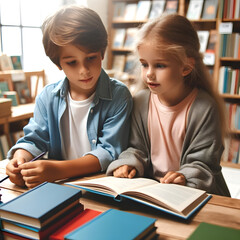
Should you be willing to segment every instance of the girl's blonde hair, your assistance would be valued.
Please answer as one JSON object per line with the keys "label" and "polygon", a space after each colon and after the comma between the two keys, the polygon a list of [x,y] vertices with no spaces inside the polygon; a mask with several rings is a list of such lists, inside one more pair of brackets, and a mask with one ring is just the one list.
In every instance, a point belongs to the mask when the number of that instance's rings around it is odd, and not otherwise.
{"label": "girl's blonde hair", "polygon": [[51,59],[53,63],[60,67],[59,58],[60,51],[60,47],[70,44],[84,48],[91,52],[96,52],[101,51],[103,57],[108,43],[108,36],[105,28],[99,15],[94,11],[88,8],[82,6],[76,5],[69,5],[60,9],[55,13],[47,18],[44,22],[42,26],[43,38],[43,43],[45,50],[47,56]]}
{"label": "girl's blonde hair", "polygon": [[135,52],[141,45],[141,44],[147,41],[152,41],[154,45],[162,54],[166,54],[176,60],[179,64],[183,66],[188,64],[187,59],[190,58],[194,59],[195,63],[193,68],[190,74],[185,77],[185,84],[193,88],[203,89],[207,92],[216,100],[220,115],[222,126],[222,131],[223,137],[226,133],[227,128],[226,119],[226,115],[224,109],[223,101],[214,87],[213,80],[206,66],[203,62],[203,58],[201,53],[199,52],[200,46],[199,39],[196,31],[190,21],[186,18],[177,14],[167,14],[155,19],[144,24],[139,31],[135,44],[136,47]]}

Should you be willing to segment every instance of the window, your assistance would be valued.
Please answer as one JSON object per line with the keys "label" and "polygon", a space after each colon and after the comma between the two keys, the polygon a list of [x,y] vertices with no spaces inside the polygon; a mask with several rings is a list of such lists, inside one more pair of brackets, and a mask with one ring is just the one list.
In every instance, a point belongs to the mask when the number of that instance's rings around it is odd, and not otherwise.
{"label": "window", "polygon": [[49,63],[49,61],[45,55],[44,49],[42,43],[42,37],[41,26],[46,16],[53,12],[63,5],[77,3],[86,5],[86,1],[62,0],[0,0],[0,29],[1,43],[0,41],[1,52],[9,56],[16,55],[21,55],[22,65],[25,71],[32,71],[36,70],[43,69],[46,62]]}

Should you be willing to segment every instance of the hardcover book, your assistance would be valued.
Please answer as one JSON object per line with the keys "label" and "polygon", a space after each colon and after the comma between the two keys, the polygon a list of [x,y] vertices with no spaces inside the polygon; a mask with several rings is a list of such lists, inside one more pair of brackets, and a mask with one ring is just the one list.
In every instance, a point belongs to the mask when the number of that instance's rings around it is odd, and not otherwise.
{"label": "hardcover book", "polygon": [[178,4],[179,4],[178,0],[167,0],[165,9],[165,13],[170,14],[177,13],[178,9]]}
{"label": "hardcover book", "polygon": [[217,15],[218,5],[218,0],[206,0],[204,3],[203,11],[202,15],[202,19],[216,19]]}
{"label": "hardcover book", "polygon": [[90,209],[86,209],[73,218],[71,220],[61,227],[59,229],[49,236],[49,240],[63,240],[65,235],[66,235],[74,230],[78,228],[89,221],[93,220],[96,217],[101,214],[101,212]]}
{"label": "hardcover book", "polygon": [[21,237],[35,239],[49,239],[49,236],[56,231],[61,228],[70,221],[76,216],[82,212],[83,212],[83,205],[79,203],[71,209],[66,212],[62,215],[57,218],[54,222],[41,229],[32,227],[19,223],[6,220],[2,220],[2,231],[5,232],[12,234],[16,237]]}
{"label": "hardcover book", "polygon": [[157,181],[152,179],[142,178],[135,178],[131,179],[125,178],[118,178],[111,176],[83,181],[69,182],[65,184],[80,188],[94,193],[101,194],[107,196],[113,197],[115,200],[120,201],[124,198],[127,198],[141,203],[185,219],[189,218],[192,214],[204,204],[212,196],[205,192],[205,191],[175,184],[162,184]]}
{"label": "hardcover book", "polygon": [[148,17],[151,5],[151,1],[148,1],[144,0],[146,1],[139,1],[138,4],[136,14],[136,20],[143,21],[148,19]]}
{"label": "hardcover book", "polygon": [[52,222],[55,219],[71,208],[79,203],[79,199],[81,196],[81,190],[71,188],[53,183],[46,182],[40,185],[5,203],[0,206],[0,215],[1,219],[17,222],[26,225],[37,228],[41,228]]}
{"label": "hardcover book", "polygon": [[113,240],[132,239],[146,239],[146,235],[150,232],[155,231],[155,226],[154,226],[156,219],[143,216],[127,212],[117,210],[113,209],[110,209],[83,225],[72,232],[66,235],[64,239],[69,240],[87,239],[88,240],[110,240],[115,239]]}
{"label": "hardcover book", "polygon": [[190,236],[188,239],[189,240],[211,240],[215,239],[220,240],[227,240],[225,239],[232,240],[236,240],[240,239],[240,230],[227,227],[220,226],[203,222],[202,222]]}
{"label": "hardcover book", "polygon": [[203,6],[203,2],[205,1],[202,0],[190,0],[188,8],[187,15],[186,17],[190,20],[199,20],[201,16]]}
{"label": "hardcover book", "polygon": [[152,6],[150,12],[149,19],[153,19],[161,16],[164,11],[166,2],[166,0],[153,0],[152,2]]}

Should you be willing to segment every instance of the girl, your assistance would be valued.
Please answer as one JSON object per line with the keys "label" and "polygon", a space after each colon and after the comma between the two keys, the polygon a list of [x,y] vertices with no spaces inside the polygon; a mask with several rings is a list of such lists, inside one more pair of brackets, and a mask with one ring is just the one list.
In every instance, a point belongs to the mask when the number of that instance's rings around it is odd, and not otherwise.
{"label": "girl", "polygon": [[163,183],[175,183],[205,190],[210,193],[228,196],[231,196],[221,172],[220,160],[223,150],[223,141],[226,123],[220,97],[215,93],[211,82],[211,78],[199,52],[200,45],[197,34],[190,22],[184,16],[175,15],[166,15],[145,24],[139,32],[136,48],[140,63],[143,82],[148,88],[141,91],[134,97],[134,106],[132,116],[131,136],[129,146],[120,156],[118,160],[112,162],[107,169],[107,174],[119,177],[126,177],[131,178],[135,176],[153,177]]}

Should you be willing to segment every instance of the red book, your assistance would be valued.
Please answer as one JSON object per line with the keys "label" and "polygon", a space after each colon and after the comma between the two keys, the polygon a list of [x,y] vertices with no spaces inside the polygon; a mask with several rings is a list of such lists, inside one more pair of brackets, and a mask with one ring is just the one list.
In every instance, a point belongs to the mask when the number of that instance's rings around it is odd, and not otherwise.
{"label": "red book", "polygon": [[101,212],[90,209],[85,209],[85,210],[71,220],[55,232],[54,233],[50,235],[49,240],[64,240],[64,236],[87,222],[91,220],[100,214],[101,214]]}

